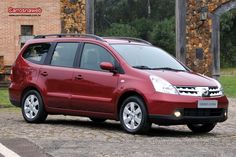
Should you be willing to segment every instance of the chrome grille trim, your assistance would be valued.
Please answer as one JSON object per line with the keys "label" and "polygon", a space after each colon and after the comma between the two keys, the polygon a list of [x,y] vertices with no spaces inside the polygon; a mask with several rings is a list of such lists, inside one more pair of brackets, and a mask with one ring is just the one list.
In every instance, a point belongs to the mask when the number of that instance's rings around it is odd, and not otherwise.
{"label": "chrome grille trim", "polygon": [[175,86],[175,87],[179,93],[180,95],[191,96],[197,96],[202,97],[204,92],[207,91],[210,93],[206,94],[208,95],[203,97],[210,97],[221,96],[222,94],[222,92],[220,88],[216,87],[201,87],[185,86]]}

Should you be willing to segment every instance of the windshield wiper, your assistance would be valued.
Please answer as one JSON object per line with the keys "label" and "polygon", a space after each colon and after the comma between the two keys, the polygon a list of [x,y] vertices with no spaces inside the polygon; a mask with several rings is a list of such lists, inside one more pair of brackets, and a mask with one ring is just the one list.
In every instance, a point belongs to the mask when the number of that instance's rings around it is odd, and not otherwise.
{"label": "windshield wiper", "polygon": [[187,70],[176,69],[168,67],[155,68],[151,68],[147,66],[141,65],[139,66],[131,66],[134,68],[145,70],[163,70],[176,71],[185,71]]}
{"label": "windshield wiper", "polygon": [[152,70],[164,70],[177,71],[185,71],[187,70],[176,69],[168,67],[162,67],[160,68],[152,68]]}
{"label": "windshield wiper", "polygon": [[141,65],[139,66],[131,66],[134,68],[148,70],[153,70],[153,69],[147,66]]}

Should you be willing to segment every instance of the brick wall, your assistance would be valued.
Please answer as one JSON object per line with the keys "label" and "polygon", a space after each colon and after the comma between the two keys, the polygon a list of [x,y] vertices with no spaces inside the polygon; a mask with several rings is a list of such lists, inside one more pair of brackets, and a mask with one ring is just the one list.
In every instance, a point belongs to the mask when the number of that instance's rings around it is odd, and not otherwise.
{"label": "brick wall", "polygon": [[[60,9],[60,0],[33,0],[5,0],[0,2],[0,56],[4,56],[4,65],[11,65],[14,61],[20,49],[19,36],[21,33],[21,25],[33,25],[33,34],[42,34],[59,33],[61,32]],[[42,10],[41,16],[9,16],[8,7],[19,8],[35,8],[39,7],[43,9]]]}
{"label": "brick wall", "polygon": [[[14,61],[20,50],[19,36],[21,33],[21,25],[33,25],[33,35],[42,34],[49,34],[62,33],[60,32],[67,33],[77,33],[86,32],[85,0],[1,0],[0,3],[0,56],[4,56],[4,65],[11,65]],[[9,16],[8,9],[9,7],[18,8],[36,8],[40,7],[42,9],[42,13],[40,13],[40,16]]]}

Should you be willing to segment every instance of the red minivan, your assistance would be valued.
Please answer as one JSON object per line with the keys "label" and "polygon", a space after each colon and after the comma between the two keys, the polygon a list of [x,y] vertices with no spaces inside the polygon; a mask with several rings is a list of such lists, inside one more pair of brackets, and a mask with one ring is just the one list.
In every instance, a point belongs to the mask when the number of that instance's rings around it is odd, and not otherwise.
{"label": "red minivan", "polygon": [[11,83],[9,88],[10,100],[15,106],[21,107],[23,116],[26,121],[32,123],[44,122],[48,114],[58,114],[90,117],[93,122],[103,122],[107,119],[119,120],[124,130],[130,133],[142,133],[148,131],[152,123],[160,125],[187,125],[189,129],[196,133],[205,133],[211,131],[218,122],[222,122],[227,119],[228,101],[224,95],[222,85],[216,80],[200,74],[193,72],[163,50],[153,46],[148,42],[140,39],[124,37],[101,37],[93,35],[66,34],[40,35],[29,41],[25,44],[12,67],[11,78]]}

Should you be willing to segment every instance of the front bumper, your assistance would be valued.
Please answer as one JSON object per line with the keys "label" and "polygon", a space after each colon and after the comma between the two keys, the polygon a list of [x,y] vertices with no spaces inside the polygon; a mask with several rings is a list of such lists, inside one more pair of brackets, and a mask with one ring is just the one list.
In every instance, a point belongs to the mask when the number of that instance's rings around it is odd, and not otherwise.
{"label": "front bumper", "polygon": [[[159,125],[173,125],[190,124],[188,123],[194,124],[213,123],[222,122],[226,120],[227,120],[227,114],[228,116],[227,109],[207,109],[206,113],[201,111],[199,113],[197,108],[195,113],[197,114],[186,114],[185,109],[178,109],[178,110],[181,114],[181,116],[179,117],[174,116],[176,115],[149,115],[149,117],[150,121]],[[200,113],[202,112],[202,114]]]}
{"label": "front bumper", "polygon": [[[222,122],[226,120],[227,119],[228,105],[228,101],[226,97],[227,96],[213,97],[203,97],[187,96],[175,95],[159,93],[156,93],[148,96],[149,98],[147,102],[148,111],[151,122],[161,125],[174,125],[181,124],[196,123],[194,124],[203,123],[213,123]],[[198,108],[198,101],[200,100],[217,100],[218,104],[217,108],[209,109],[211,108]],[[173,114],[177,111],[181,111],[181,116],[177,117]]]}

